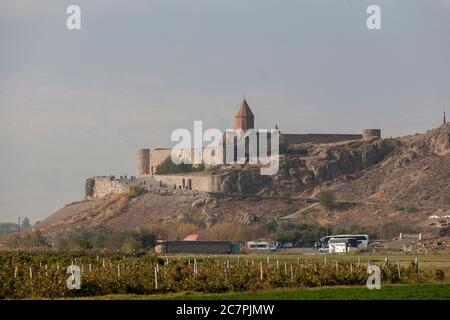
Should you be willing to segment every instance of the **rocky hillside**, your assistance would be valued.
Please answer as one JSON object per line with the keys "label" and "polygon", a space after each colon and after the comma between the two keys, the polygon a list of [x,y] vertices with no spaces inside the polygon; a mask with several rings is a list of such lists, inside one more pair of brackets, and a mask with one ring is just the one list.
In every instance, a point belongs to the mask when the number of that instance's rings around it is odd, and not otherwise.
{"label": "rocky hillside", "polygon": [[375,228],[379,223],[380,216],[393,228],[413,230],[425,222],[429,215],[438,210],[450,210],[450,122],[426,133],[397,138],[365,140],[321,145],[303,144],[292,147],[281,158],[281,165],[278,174],[272,177],[260,177],[258,168],[228,168],[219,172],[220,178],[216,182],[223,193],[208,194],[178,190],[154,190],[133,199],[125,195],[113,195],[103,199],[85,200],[67,205],[36,226],[51,239],[77,228],[101,226],[123,230],[135,230],[141,228],[165,229],[166,237],[175,238],[186,232],[178,227],[199,230],[213,238],[222,237],[244,237],[246,233],[253,231],[256,236],[263,236],[267,233],[266,227],[273,221],[285,220],[326,225],[328,211],[317,205],[311,205],[319,191],[330,190],[336,194],[339,205],[333,213],[334,225],[344,228],[353,225]]}
{"label": "rocky hillside", "polygon": [[[154,230],[169,237],[178,237],[183,226],[194,232],[200,229],[210,229],[212,238],[217,236],[216,232],[244,232],[253,226],[262,227],[273,218],[284,216],[297,210],[303,204],[298,201],[289,201],[285,199],[254,196],[240,196],[210,195],[203,193],[161,189],[163,190],[152,190],[141,196],[132,199],[126,195],[113,195],[102,199],[86,200],[69,204],[59,210],[48,218],[36,225],[50,240],[54,239],[58,236],[80,228],[89,228],[101,226],[118,230],[138,230],[143,228]],[[242,228],[239,230],[229,231],[229,229]],[[161,229],[166,229],[161,233]]]}
{"label": "rocky hillside", "polygon": [[[438,128],[421,135],[409,136],[391,140],[388,148],[381,148],[386,154],[373,165],[367,166],[354,177],[344,175],[328,188],[335,191],[339,199],[343,200],[372,202],[396,204],[401,206],[420,207],[450,207],[450,122]],[[378,158],[374,154],[374,159]]]}
{"label": "rocky hillside", "polygon": [[223,191],[275,196],[295,196],[314,198],[320,190],[333,190],[341,200],[364,202],[397,203],[403,205],[426,206],[450,206],[450,124],[449,123],[426,133],[392,139],[376,139],[317,145],[311,144],[301,144],[290,148],[287,153],[281,156],[279,172],[274,177],[260,176],[257,168],[237,168],[226,170],[222,173],[222,178],[217,180],[218,189]]}

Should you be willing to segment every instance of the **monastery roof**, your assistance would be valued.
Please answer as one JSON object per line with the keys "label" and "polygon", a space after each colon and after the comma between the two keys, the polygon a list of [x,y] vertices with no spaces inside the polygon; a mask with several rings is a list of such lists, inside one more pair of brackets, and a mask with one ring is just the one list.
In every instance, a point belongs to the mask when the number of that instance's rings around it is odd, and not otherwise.
{"label": "monastery roof", "polygon": [[254,116],[252,112],[245,99],[246,98],[244,98],[241,103],[235,114],[235,117],[254,117]]}

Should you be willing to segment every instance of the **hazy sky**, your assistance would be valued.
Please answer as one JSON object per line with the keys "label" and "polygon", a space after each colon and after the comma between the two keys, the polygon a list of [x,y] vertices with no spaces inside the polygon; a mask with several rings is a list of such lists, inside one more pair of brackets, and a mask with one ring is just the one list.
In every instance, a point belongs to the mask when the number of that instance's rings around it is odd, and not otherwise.
{"label": "hazy sky", "polygon": [[[65,204],[82,198],[85,178],[95,175],[134,173],[136,147],[170,146],[170,134],[174,128],[192,128],[194,120],[204,120],[204,127],[231,128],[233,114],[244,93],[254,113],[256,128],[273,127],[276,121],[283,132],[359,133],[362,128],[381,128],[384,136],[396,136],[424,131],[440,124],[442,111],[446,108],[450,116],[450,0],[338,0],[320,1],[230,0],[90,1],[0,0],[0,222],[16,221],[17,216],[27,216],[33,221],[44,218]],[[69,31],[66,27],[66,7],[74,3],[81,7],[82,31]],[[382,30],[369,31],[366,26],[366,9],[371,3],[381,6]]]}

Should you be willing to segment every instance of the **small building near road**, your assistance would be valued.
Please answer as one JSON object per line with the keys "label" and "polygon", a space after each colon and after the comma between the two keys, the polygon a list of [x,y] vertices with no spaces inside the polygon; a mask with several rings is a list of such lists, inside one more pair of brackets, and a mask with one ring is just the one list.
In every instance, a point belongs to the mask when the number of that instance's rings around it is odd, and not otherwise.
{"label": "small building near road", "polygon": [[191,253],[194,254],[231,254],[232,244],[230,241],[220,240],[158,240],[155,249],[156,253],[165,254]]}

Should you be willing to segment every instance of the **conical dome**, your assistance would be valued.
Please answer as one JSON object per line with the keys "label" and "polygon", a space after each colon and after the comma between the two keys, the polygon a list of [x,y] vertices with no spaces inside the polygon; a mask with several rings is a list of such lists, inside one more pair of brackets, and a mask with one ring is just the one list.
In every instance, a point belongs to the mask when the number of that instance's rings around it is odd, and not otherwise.
{"label": "conical dome", "polygon": [[244,131],[255,128],[254,127],[254,116],[247,102],[244,97],[241,103],[236,112],[234,116],[234,122],[235,130],[241,129]]}
{"label": "conical dome", "polygon": [[244,97],[241,103],[237,110],[236,109],[235,117],[254,117],[254,116],[247,102]]}

